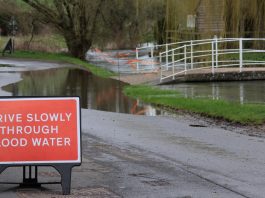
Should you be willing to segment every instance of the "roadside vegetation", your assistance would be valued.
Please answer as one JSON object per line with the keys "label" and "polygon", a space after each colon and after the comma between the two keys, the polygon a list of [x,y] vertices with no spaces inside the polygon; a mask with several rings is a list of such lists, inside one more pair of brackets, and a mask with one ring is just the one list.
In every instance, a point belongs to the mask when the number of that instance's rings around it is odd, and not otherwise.
{"label": "roadside vegetation", "polygon": [[133,97],[141,100],[145,102],[153,104],[171,108],[177,110],[182,110],[186,112],[196,113],[205,116],[213,118],[222,119],[230,122],[243,124],[246,125],[259,125],[265,123],[265,105],[251,104],[247,104],[241,105],[240,103],[223,101],[221,100],[199,99],[186,98],[176,91],[172,90],[162,90],[158,88],[144,85],[138,85],[134,86],[129,86],[125,87],[124,92],[127,96]]}
{"label": "roadside vegetation", "polygon": [[103,68],[98,67],[91,64],[86,61],[76,58],[64,53],[50,53],[46,52],[26,51],[16,51],[15,53],[11,55],[7,54],[8,57],[21,58],[29,59],[34,60],[38,60],[55,61],[68,63],[81,66],[86,68],[94,74],[94,75],[102,77],[108,77],[113,76],[116,74]]}
{"label": "roadside vegetation", "polygon": [[[21,58],[34,60],[55,61],[63,62],[81,66],[88,69],[90,71],[95,75],[102,77],[107,77],[114,76],[115,73],[105,69],[93,65],[84,60],[79,59],[74,57],[67,53],[67,47],[63,37],[58,34],[47,34],[45,35],[37,35],[32,38],[32,40],[30,36],[19,36],[15,37],[15,53],[11,54],[6,53],[5,55],[6,57]],[[7,42],[10,37],[5,36],[0,38],[0,47],[3,49]]]}

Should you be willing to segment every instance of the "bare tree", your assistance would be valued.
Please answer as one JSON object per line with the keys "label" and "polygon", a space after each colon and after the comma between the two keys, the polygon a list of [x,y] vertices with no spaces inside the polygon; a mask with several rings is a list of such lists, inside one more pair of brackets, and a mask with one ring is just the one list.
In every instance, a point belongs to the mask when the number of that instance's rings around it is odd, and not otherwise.
{"label": "bare tree", "polygon": [[39,0],[22,0],[43,15],[45,20],[50,23],[51,23],[61,32],[65,39],[70,53],[74,56],[85,60],[85,55],[88,50],[91,47],[96,30],[97,21],[100,13],[100,10],[105,0],[54,0],[49,4],[45,3],[45,1]]}

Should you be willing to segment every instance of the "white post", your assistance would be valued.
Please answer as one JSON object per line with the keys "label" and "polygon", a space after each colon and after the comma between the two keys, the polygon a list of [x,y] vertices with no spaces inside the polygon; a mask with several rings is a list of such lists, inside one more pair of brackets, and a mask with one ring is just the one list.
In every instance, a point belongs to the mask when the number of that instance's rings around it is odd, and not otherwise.
{"label": "white post", "polygon": [[151,47],[151,53],[152,65],[153,70],[154,68],[154,49],[155,48]]}
{"label": "white post", "polygon": [[212,41],[212,74],[214,74],[214,63],[215,65],[214,60],[214,49],[215,51],[214,46],[214,41]]}
{"label": "white post", "polygon": [[172,70],[173,76],[173,80],[175,80],[175,74],[174,76],[175,70],[175,61],[174,54],[174,50],[172,50]]}
{"label": "white post", "polygon": [[166,65],[168,71],[168,44],[166,44]]}
{"label": "white post", "polygon": [[240,58],[239,56],[240,60],[240,72],[242,72],[243,64],[243,40],[241,37],[239,40],[239,50],[240,56],[239,54]]}
{"label": "white post", "polygon": [[137,73],[139,70],[139,59],[138,48],[136,48],[136,53],[137,67]]}
{"label": "white post", "polygon": [[187,47],[188,46],[184,45],[184,63],[185,69],[185,73],[186,75],[187,67],[187,53],[186,55],[187,51]]}
{"label": "white post", "polygon": [[193,69],[193,42],[191,39],[190,44],[191,48],[191,52],[189,53],[191,53],[190,57],[191,61],[191,69]]}
{"label": "white post", "polygon": [[159,54],[159,60],[161,66],[162,64],[162,56],[160,52]]}
{"label": "white post", "polygon": [[162,82],[162,57],[161,53],[159,53],[160,67],[160,82]]}
{"label": "white post", "polygon": [[215,59],[216,63],[215,67],[217,68],[218,66],[218,39],[216,36],[215,41],[215,49],[216,61]]}

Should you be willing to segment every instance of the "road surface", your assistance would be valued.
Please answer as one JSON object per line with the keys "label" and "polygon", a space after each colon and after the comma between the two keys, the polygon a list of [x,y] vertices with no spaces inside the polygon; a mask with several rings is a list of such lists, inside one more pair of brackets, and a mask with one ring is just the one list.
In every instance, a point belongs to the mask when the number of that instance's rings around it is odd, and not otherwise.
{"label": "road surface", "polygon": [[[265,197],[265,149],[264,138],[248,136],[207,124],[207,122],[181,116],[170,117],[162,116],[151,117],[122,114],[82,109],[82,152],[83,162],[81,166],[73,168],[72,181],[72,196],[61,196],[61,185],[44,185],[39,189],[22,189],[14,185],[0,184],[0,197],[20,198],[65,197],[81,197],[106,198],[113,197],[144,198],[148,197],[157,198],[236,198],[244,197],[259,198]],[[22,177],[22,168],[8,168],[0,177],[0,182],[20,182]],[[52,168],[40,167],[39,172],[39,178],[40,182],[60,181],[60,175]],[[20,80],[20,76],[15,73],[0,74],[0,86]]]}

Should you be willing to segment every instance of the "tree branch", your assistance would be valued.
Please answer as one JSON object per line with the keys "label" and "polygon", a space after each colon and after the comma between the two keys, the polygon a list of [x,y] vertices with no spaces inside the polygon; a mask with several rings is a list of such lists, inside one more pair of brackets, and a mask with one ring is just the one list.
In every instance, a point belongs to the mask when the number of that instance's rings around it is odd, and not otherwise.
{"label": "tree branch", "polygon": [[24,2],[29,5],[33,8],[35,9],[47,18],[48,18],[49,22],[53,23],[54,25],[58,25],[59,23],[59,19],[57,18],[59,18],[56,12],[53,10],[44,5],[37,0],[21,0]]}
{"label": "tree branch", "polygon": [[94,36],[96,31],[96,25],[97,19],[100,13],[101,8],[105,0],[100,0],[100,1],[97,8],[96,13],[94,16],[94,18],[92,22],[92,27],[90,32],[89,37],[91,40]]}

